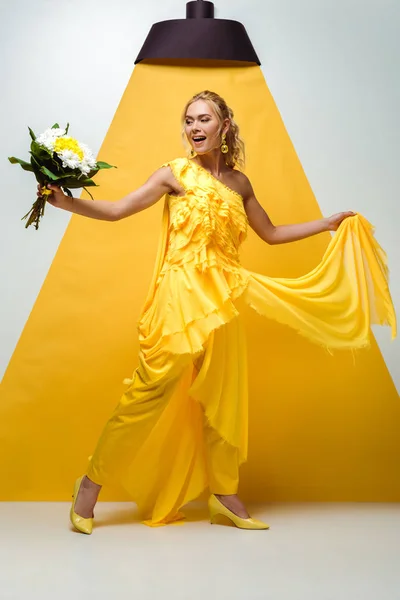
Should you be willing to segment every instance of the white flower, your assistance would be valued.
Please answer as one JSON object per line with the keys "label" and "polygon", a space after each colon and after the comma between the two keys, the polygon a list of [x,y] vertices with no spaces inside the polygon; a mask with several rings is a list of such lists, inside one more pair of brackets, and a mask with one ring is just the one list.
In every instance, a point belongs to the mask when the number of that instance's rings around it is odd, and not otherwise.
{"label": "white flower", "polygon": [[54,151],[54,147],[56,139],[57,138],[65,135],[65,129],[57,128],[51,129],[53,128],[48,128],[41,134],[36,138],[36,142],[40,145],[46,147],[49,151]]}
{"label": "white flower", "polygon": [[62,165],[64,168],[67,167],[74,169],[79,168],[80,166],[80,160],[77,154],[76,154],[70,150],[65,150],[57,154],[62,161]]}
{"label": "white flower", "polygon": [[84,152],[84,156],[83,161],[87,163],[91,168],[93,168],[97,165],[96,160],[92,152],[86,144],[81,143],[80,146],[83,152]]}

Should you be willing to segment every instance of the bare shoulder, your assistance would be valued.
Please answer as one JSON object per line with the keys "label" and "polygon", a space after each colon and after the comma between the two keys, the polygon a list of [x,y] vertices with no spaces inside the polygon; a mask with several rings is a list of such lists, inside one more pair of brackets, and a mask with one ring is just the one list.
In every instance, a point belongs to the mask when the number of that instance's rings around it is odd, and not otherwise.
{"label": "bare shoulder", "polygon": [[167,165],[163,165],[154,171],[151,175],[149,179],[151,179],[157,182],[162,184],[167,185],[171,184],[173,179],[173,174],[171,168]]}
{"label": "bare shoulder", "polygon": [[165,185],[169,186],[169,191],[174,195],[182,195],[185,191],[179,181],[177,180],[176,175],[171,165],[167,163],[158,169],[155,173],[159,173],[159,177],[163,178]]}
{"label": "bare shoulder", "polygon": [[232,178],[233,176],[232,183],[234,180],[235,184],[235,189],[243,198],[245,200],[250,197],[253,193],[253,189],[251,183],[249,179],[243,172],[233,168],[232,173]]}
{"label": "bare shoulder", "polygon": [[180,193],[179,185],[176,179],[170,166],[167,164],[160,167],[153,172],[148,179],[147,183],[151,185],[160,186],[165,189],[165,192],[170,193]]}

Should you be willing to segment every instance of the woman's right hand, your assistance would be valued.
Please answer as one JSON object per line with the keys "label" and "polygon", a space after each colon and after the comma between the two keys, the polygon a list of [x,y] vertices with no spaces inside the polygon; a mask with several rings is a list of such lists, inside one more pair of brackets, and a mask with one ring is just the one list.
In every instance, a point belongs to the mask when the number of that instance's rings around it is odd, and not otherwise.
{"label": "woman's right hand", "polygon": [[[58,186],[51,184],[47,184],[46,188],[52,192],[52,193],[46,196],[46,200],[51,204],[56,207],[64,209],[68,209],[71,203],[71,198],[63,193],[62,189]],[[37,189],[37,195],[38,197],[42,195],[42,185],[38,184]]]}

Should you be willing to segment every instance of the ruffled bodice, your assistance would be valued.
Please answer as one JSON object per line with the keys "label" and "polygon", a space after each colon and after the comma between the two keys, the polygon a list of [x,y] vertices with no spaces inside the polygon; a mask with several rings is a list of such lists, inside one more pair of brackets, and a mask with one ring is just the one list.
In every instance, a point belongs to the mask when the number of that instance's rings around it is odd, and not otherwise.
{"label": "ruffled bodice", "polygon": [[185,194],[180,197],[168,195],[169,211],[169,231],[168,248],[165,258],[164,271],[169,268],[193,261],[196,267],[201,271],[207,268],[210,260],[232,267],[238,266],[240,246],[247,236],[247,229],[248,223],[241,196],[235,191],[230,189],[200,166],[188,159],[178,159],[166,164],[170,166],[176,179],[185,188]]}
{"label": "ruffled bodice", "polygon": [[161,347],[175,353],[196,353],[201,351],[210,332],[239,314],[233,302],[246,288],[248,277],[240,265],[239,256],[240,247],[247,235],[248,223],[241,196],[214,177],[207,171],[187,158],[180,158],[162,165],[170,167],[176,179],[185,192],[182,196],[167,195],[164,208],[163,229],[153,281],[139,323],[139,332],[142,350],[149,355],[159,351]]}

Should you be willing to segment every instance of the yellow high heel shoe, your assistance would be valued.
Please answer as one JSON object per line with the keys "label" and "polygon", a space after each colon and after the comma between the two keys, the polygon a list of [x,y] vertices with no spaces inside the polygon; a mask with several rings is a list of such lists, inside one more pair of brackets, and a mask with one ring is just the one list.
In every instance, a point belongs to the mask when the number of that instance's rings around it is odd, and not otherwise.
{"label": "yellow high heel shoe", "polygon": [[232,523],[237,527],[243,529],[262,530],[269,529],[269,525],[259,520],[251,518],[243,518],[237,515],[224,506],[215,495],[211,495],[208,501],[208,505],[210,514],[210,522],[211,524],[215,523],[218,516],[224,516],[231,520]]}
{"label": "yellow high heel shoe", "polygon": [[84,518],[79,515],[75,513],[75,504],[78,494],[82,480],[85,476],[80,476],[76,481],[74,485],[73,500],[70,512],[70,519],[72,524],[79,532],[87,534],[91,534],[93,527],[93,518]]}

